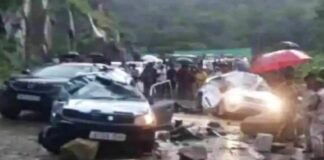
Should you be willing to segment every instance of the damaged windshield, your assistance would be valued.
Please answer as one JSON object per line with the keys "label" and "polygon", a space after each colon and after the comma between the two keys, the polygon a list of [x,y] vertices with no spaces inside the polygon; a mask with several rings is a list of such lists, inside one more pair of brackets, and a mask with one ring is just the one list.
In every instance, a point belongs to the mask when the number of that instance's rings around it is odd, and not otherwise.
{"label": "damaged windshield", "polygon": [[36,70],[37,71],[34,71],[33,75],[37,77],[56,78],[70,78],[74,76],[78,73],[90,72],[92,68],[93,67],[88,66],[68,65],[54,65],[56,66],[51,66]]}
{"label": "damaged windshield", "polygon": [[97,81],[94,81],[85,86],[81,88],[72,95],[72,98],[79,99],[97,99],[118,100],[132,100],[141,101],[145,100],[144,96],[138,91],[135,89],[115,83],[111,82],[111,83],[104,84]]}

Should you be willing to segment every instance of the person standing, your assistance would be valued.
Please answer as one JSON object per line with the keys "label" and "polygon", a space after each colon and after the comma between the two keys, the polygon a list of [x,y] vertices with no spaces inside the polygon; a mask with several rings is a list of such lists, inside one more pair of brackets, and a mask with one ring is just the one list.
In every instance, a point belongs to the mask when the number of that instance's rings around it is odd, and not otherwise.
{"label": "person standing", "polygon": [[177,71],[175,69],[173,64],[170,64],[169,68],[167,72],[167,78],[171,83],[172,90],[174,91],[176,87],[176,83],[177,79],[176,80]]}
{"label": "person standing", "polygon": [[195,94],[199,89],[200,88],[204,85],[205,82],[208,77],[208,75],[204,70],[200,64],[195,74],[195,78],[194,91],[194,96]]}
{"label": "person standing", "polygon": [[321,88],[321,84],[318,80],[317,75],[312,73],[309,73],[308,75],[304,77],[304,81],[306,85],[306,89],[303,93],[302,107],[303,113],[303,127],[305,136],[306,144],[305,152],[309,153],[312,152],[312,148],[313,144],[312,143],[311,132],[311,128],[312,122],[314,118],[315,113],[321,101],[318,92]]}
{"label": "person standing", "polygon": [[192,98],[191,95],[192,91],[192,87],[195,79],[194,80],[194,76],[189,69],[189,66],[186,64],[182,64],[182,66],[177,73],[178,92],[179,95],[178,96],[183,99]]}
{"label": "person standing", "polygon": [[129,67],[129,71],[134,80],[137,82],[137,81],[139,77],[139,71],[137,69],[135,64],[130,64]]}
{"label": "person standing", "polygon": [[149,95],[150,90],[151,86],[157,82],[157,80],[158,74],[155,68],[154,67],[154,63],[148,63],[140,77],[140,78],[142,81],[144,85],[144,95],[148,97]]}
{"label": "person standing", "polygon": [[278,85],[276,89],[277,95],[278,95],[283,98],[284,102],[283,103],[284,108],[283,109],[283,115],[285,115],[282,125],[277,135],[277,138],[284,140],[290,140],[296,142],[297,138],[296,130],[297,128],[296,123],[296,119],[298,111],[298,107],[297,106],[299,105],[298,101],[299,94],[297,91],[294,81],[294,69],[292,68],[287,68],[281,72],[281,76],[282,80],[281,79],[281,84]]}

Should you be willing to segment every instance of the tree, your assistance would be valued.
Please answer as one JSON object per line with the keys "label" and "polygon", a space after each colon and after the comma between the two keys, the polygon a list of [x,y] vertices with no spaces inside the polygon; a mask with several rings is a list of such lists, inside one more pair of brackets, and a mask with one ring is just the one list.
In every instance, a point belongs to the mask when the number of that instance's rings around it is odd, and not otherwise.
{"label": "tree", "polygon": [[291,40],[296,41],[306,48],[312,48],[311,38],[314,34],[309,29],[313,22],[314,14],[314,10],[317,0],[246,0],[242,1],[232,0],[221,1],[209,0],[143,0],[131,1],[133,0],[112,0],[111,10],[117,18],[122,29],[134,35],[136,41],[151,50],[162,47],[167,47],[182,49],[201,48],[203,45],[189,45],[192,44],[203,44],[208,48],[224,48],[251,47],[258,48],[262,53],[262,49],[279,42],[283,40]]}

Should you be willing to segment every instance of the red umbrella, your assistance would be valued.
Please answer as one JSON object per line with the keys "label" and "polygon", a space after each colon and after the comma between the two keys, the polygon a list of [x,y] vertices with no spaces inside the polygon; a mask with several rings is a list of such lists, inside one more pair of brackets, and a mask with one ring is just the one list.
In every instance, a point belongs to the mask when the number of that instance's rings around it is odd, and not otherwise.
{"label": "red umbrella", "polygon": [[257,58],[256,59],[253,64],[251,68],[251,71],[255,73],[261,73],[273,71],[282,69],[288,67],[295,66],[300,64],[307,63],[312,58],[303,52],[298,50],[280,50],[278,51],[277,51],[265,54]]}

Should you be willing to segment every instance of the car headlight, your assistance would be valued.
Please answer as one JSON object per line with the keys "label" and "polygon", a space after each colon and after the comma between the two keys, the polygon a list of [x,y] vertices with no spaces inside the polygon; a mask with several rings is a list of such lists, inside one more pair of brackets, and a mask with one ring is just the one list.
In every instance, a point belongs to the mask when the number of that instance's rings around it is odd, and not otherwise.
{"label": "car headlight", "polygon": [[52,117],[55,117],[57,115],[61,115],[63,111],[63,108],[66,103],[67,102],[55,101],[54,102],[52,108]]}
{"label": "car headlight", "polygon": [[230,105],[236,105],[241,103],[244,99],[243,95],[242,94],[242,90],[238,88],[234,88],[236,89],[231,89],[225,93],[225,97],[227,101]]}
{"label": "car headlight", "polygon": [[242,89],[237,88],[231,89],[226,92],[225,93],[225,98],[224,96],[225,102],[225,106],[227,111],[232,112],[233,112],[237,111],[240,107],[239,103],[240,104],[244,101],[244,97],[242,93],[243,92]]}
{"label": "car headlight", "polygon": [[151,110],[145,114],[138,117],[136,117],[135,121],[135,125],[142,126],[155,126],[156,124],[156,118],[153,112]]}

